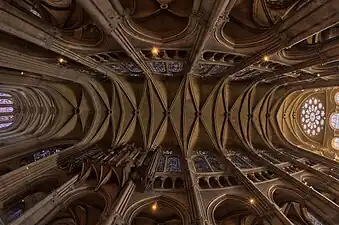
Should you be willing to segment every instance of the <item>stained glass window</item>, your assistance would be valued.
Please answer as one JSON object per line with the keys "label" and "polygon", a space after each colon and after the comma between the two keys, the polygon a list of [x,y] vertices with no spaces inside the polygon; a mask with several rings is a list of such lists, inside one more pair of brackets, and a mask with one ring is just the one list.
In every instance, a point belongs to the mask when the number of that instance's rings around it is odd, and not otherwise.
{"label": "stained glass window", "polygon": [[315,136],[319,134],[324,128],[325,120],[325,110],[324,106],[320,100],[316,98],[312,97],[305,101],[301,108],[301,125],[303,130],[307,135],[311,136]]}
{"label": "stained glass window", "polygon": [[214,153],[210,151],[200,150],[196,150],[194,153],[195,157],[193,159],[195,166],[197,172],[209,172],[216,171],[214,172],[224,171],[225,169],[224,167],[219,161]]}
{"label": "stained glass window", "polygon": [[2,128],[6,128],[10,126],[12,123],[12,122],[8,123],[0,123],[0,130]]}
{"label": "stained glass window", "polygon": [[14,108],[12,107],[0,107],[0,114],[2,112],[6,113],[7,112],[13,112],[14,110]]}
{"label": "stained glass window", "polygon": [[0,104],[13,104],[13,102],[9,99],[0,99]]}
{"label": "stained glass window", "polygon": [[212,172],[211,168],[210,167],[207,163],[205,159],[206,158],[200,157],[202,156],[198,156],[193,159],[193,160],[195,167],[195,168],[197,172]]}
{"label": "stained glass window", "polygon": [[163,154],[160,156],[160,159],[158,163],[157,170],[159,172],[163,172],[164,170],[165,162],[165,158]]}
{"label": "stained glass window", "polygon": [[222,164],[218,161],[214,155],[212,156],[213,155],[210,155],[206,156],[206,158],[212,167],[214,171],[224,171],[224,168]]}
{"label": "stained glass window", "polygon": [[34,161],[36,161],[49,156],[56,153],[61,151],[61,149],[57,148],[53,149],[40,150],[40,151],[33,154]]}
{"label": "stained glass window", "polygon": [[337,150],[339,150],[339,138],[337,137],[336,137],[332,139],[332,147]]}
{"label": "stained glass window", "polygon": [[330,123],[333,129],[339,129],[339,113],[333,113],[330,118]]}
{"label": "stained glass window", "polygon": [[7,221],[9,222],[13,221],[18,218],[23,214],[23,210],[21,209],[17,209],[14,211],[8,216]]}
{"label": "stained glass window", "polygon": [[181,168],[180,159],[177,155],[174,154],[172,150],[171,150],[165,149],[167,150],[162,150],[162,151],[157,167],[157,172],[181,172]]}
{"label": "stained glass window", "polygon": [[15,117],[12,115],[9,115],[5,116],[0,116],[0,122],[7,121],[9,121],[13,119]]}
{"label": "stained glass window", "polygon": [[249,168],[249,166],[240,159],[238,155],[234,155],[230,156],[230,159],[235,165],[236,166],[240,168]]}
{"label": "stained glass window", "polygon": [[336,104],[339,104],[339,93],[338,91],[335,95],[335,100]]}
{"label": "stained glass window", "polygon": [[0,92],[0,96],[11,97],[11,95],[8,95],[10,94]]}
{"label": "stained glass window", "polygon": [[181,171],[180,166],[180,161],[178,157],[174,156],[171,156],[167,158],[167,165],[166,172],[179,172]]}

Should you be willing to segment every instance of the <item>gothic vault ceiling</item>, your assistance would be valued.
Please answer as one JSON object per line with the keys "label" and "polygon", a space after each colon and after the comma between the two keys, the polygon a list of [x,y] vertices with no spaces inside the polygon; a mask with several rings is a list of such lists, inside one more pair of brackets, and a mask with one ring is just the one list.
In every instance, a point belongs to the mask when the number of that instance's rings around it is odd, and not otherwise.
{"label": "gothic vault ceiling", "polygon": [[[218,150],[229,148],[246,148],[253,149],[273,147],[278,148],[305,143],[312,143],[332,151],[324,131],[314,139],[308,139],[294,123],[293,113],[297,112],[301,103],[318,88],[325,91],[319,98],[326,102],[326,91],[339,85],[339,4],[337,0],[314,1],[282,0],[278,1],[270,0],[207,0],[130,0],[94,0],[29,1],[8,0],[0,2],[0,27],[1,43],[0,48],[1,84],[16,88],[19,73],[24,72],[26,83],[51,94],[59,111],[63,113],[55,133],[55,139],[69,138],[81,140],[85,143],[95,143],[99,141],[106,146],[132,142],[147,148],[153,148],[160,145],[181,149],[185,155],[198,148],[210,148]],[[284,118],[279,115],[290,114]]]}

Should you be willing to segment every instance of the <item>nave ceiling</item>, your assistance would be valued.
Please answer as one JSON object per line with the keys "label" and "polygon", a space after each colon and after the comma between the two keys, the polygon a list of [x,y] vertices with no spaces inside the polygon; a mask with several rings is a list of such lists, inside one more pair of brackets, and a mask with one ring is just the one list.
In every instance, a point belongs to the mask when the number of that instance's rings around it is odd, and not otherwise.
{"label": "nave ceiling", "polygon": [[[23,70],[25,79],[31,77],[27,85],[35,83],[37,88],[54,90],[54,98],[58,98],[58,109],[65,112],[56,138],[64,138],[68,136],[93,143],[100,140],[104,146],[133,142],[151,149],[160,145],[181,149],[186,156],[195,148],[210,148],[222,150],[229,148],[281,148],[289,145],[288,136],[295,136],[294,131],[281,131],[281,122],[277,115],[285,98],[298,95],[301,89],[313,94],[315,88],[324,88],[338,86],[339,46],[338,38],[339,4],[336,0],[314,1],[273,0],[259,1],[231,0],[227,1],[175,0],[140,1],[132,0],[75,1],[70,0],[54,1],[23,1],[10,0],[1,2],[0,23],[1,46],[0,57],[1,74],[5,77],[3,84],[16,88],[15,81],[21,79],[17,77]],[[331,151],[327,136],[323,134],[315,141],[322,147]],[[297,134],[298,142],[292,145],[301,145],[306,141]],[[152,50],[153,46],[160,50],[155,54]]]}

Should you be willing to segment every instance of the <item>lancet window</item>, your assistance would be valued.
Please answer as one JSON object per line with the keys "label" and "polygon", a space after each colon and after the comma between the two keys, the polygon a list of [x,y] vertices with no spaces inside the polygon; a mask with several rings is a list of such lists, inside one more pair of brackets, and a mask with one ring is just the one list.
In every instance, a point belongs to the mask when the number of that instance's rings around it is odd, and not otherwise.
{"label": "lancet window", "polygon": [[71,145],[59,145],[59,146],[42,149],[39,150],[22,159],[21,160],[21,166],[23,166],[36,161],[40,160],[49,156],[57,153],[70,146]]}
{"label": "lancet window", "polygon": [[335,99],[334,97],[335,103],[339,105],[339,93],[338,91],[335,95]]}
{"label": "lancet window", "polygon": [[335,129],[339,129],[339,113],[333,113],[330,117],[330,123],[332,128]]}
{"label": "lancet window", "polygon": [[4,113],[13,112],[14,111],[13,107],[0,107],[0,113]]}
{"label": "lancet window", "polygon": [[12,98],[11,100],[11,95],[8,95],[10,94],[0,92],[0,129],[3,129],[8,127],[12,125],[14,119],[14,115],[12,113],[14,112],[13,103],[14,105]]}
{"label": "lancet window", "polygon": [[13,104],[13,101],[9,99],[0,99],[0,105],[9,105]]}
{"label": "lancet window", "polygon": [[238,167],[242,169],[252,168],[257,166],[248,156],[240,152],[235,151],[231,150],[228,150],[227,153],[229,160]]}
{"label": "lancet window", "polygon": [[226,169],[224,167],[217,158],[214,154],[208,151],[200,150],[194,152],[193,160],[195,168],[197,172],[218,172],[223,171]]}
{"label": "lancet window", "polygon": [[157,172],[181,172],[181,163],[179,155],[174,153],[172,150],[168,149],[163,149],[157,166]]}
{"label": "lancet window", "polygon": [[339,150],[339,138],[337,137],[336,137],[332,139],[332,147],[337,150]]}

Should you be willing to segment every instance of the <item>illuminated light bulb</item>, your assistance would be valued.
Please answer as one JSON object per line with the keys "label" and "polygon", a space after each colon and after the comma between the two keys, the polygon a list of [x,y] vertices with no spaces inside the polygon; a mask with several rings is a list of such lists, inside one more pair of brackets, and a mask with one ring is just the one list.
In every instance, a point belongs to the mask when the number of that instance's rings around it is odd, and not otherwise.
{"label": "illuminated light bulb", "polygon": [[153,203],[151,208],[152,208],[153,211],[157,210],[157,203]]}
{"label": "illuminated light bulb", "polygon": [[318,72],[317,76],[320,77],[320,74]]}
{"label": "illuminated light bulb", "polygon": [[60,58],[58,59],[59,63],[64,63],[66,61],[62,58]]}
{"label": "illuminated light bulb", "polygon": [[158,55],[160,50],[158,49],[160,48],[154,47],[153,47],[151,51],[154,56],[157,56]]}
{"label": "illuminated light bulb", "polygon": [[264,56],[263,59],[263,60],[267,62],[268,60],[269,62],[269,57],[268,56]]}
{"label": "illuminated light bulb", "polygon": [[27,165],[26,169],[28,170],[29,168]]}
{"label": "illuminated light bulb", "polygon": [[252,204],[256,203],[255,202],[255,201],[252,197],[250,200],[249,198],[249,203]]}
{"label": "illuminated light bulb", "polygon": [[21,75],[25,74],[23,73],[25,72],[21,72]]}

